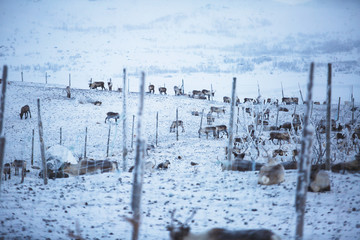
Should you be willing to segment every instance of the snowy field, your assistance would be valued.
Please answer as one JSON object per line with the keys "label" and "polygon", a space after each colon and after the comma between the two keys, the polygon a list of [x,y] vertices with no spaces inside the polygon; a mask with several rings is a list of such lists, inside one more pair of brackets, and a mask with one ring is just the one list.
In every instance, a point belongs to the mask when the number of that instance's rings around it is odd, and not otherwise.
{"label": "snowy field", "polygon": [[[122,112],[122,100],[119,92],[73,89],[71,99],[67,99],[64,87],[16,82],[10,82],[7,89],[6,102],[5,129],[6,143],[5,162],[21,159],[26,160],[29,170],[24,183],[20,185],[20,177],[12,175],[11,181],[4,181],[1,187],[0,225],[0,237],[7,239],[68,239],[68,232],[73,231],[86,239],[131,239],[131,226],[123,217],[132,217],[131,206],[132,174],[127,172],[117,172],[49,180],[48,185],[43,186],[43,180],[38,177],[39,170],[30,169],[32,129],[35,129],[35,142],[34,165],[41,166],[39,148],[36,99],[41,98],[41,111],[44,129],[44,139],[46,147],[59,144],[59,130],[62,126],[62,143],[78,157],[84,154],[85,127],[88,127],[87,156],[96,159],[105,159],[107,138],[109,124],[103,122],[108,111]],[[229,105],[221,102],[193,99],[183,96],[148,94],[145,97],[144,134],[149,144],[155,144],[155,116],[159,112],[159,130],[158,147],[150,151],[144,160],[159,163],[169,159],[171,164],[168,170],[150,170],[145,172],[142,200],[142,222],[140,239],[170,239],[166,227],[170,222],[170,211],[176,209],[176,218],[183,221],[191,215],[191,210],[197,208],[197,213],[190,225],[193,232],[202,232],[214,227],[222,227],[230,229],[267,228],[272,230],[284,239],[293,239],[295,228],[295,208],[296,170],[286,170],[284,182],[278,185],[262,186],[257,183],[257,172],[244,172],[222,171],[220,162],[225,160],[224,148],[228,142],[228,138],[198,137],[200,116],[192,116],[191,111],[207,110],[212,106],[225,106],[226,114],[215,118],[215,125],[229,124]],[[305,226],[305,239],[356,239],[360,233],[360,207],[359,174],[341,174],[331,173],[331,191],[324,193],[308,193]],[[117,125],[111,120],[110,158],[122,164],[122,124]],[[138,93],[130,93],[128,100],[128,117],[127,121],[128,147],[132,148],[130,143],[132,115],[137,115]],[[179,141],[176,141],[175,133],[169,133],[169,126],[175,118],[175,109],[179,107],[179,119],[184,121],[185,132],[179,132]],[[20,120],[19,115],[20,107],[28,103],[33,114],[31,119]],[[325,117],[325,105],[314,106],[313,118],[318,120]],[[355,152],[346,157],[333,144],[332,148],[338,157],[337,161],[352,160]],[[253,119],[240,113],[240,123],[237,136],[243,136],[243,124]],[[349,106],[343,106],[340,122],[347,122],[350,118]],[[301,146],[292,140],[290,144],[283,144],[281,148],[290,151]],[[280,112],[279,123],[291,120],[290,113]],[[270,152],[280,146],[267,141],[265,148]],[[274,125],[276,112],[271,105],[270,125]],[[250,148],[246,153],[245,159],[251,160],[255,152]],[[135,155],[133,151],[129,154],[128,168],[133,164]],[[292,155],[275,158],[279,161],[292,160]],[[262,155],[256,161],[267,162],[266,154],[262,150]],[[101,106],[96,106],[90,103],[97,100],[103,101]],[[302,113],[305,106],[297,105],[297,112]],[[268,138],[268,131],[263,131],[264,138]],[[338,112],[333,106],[333,116]],[[199,164],[192,166],[191,161]],[[291,113],[294,109],[288,106]],[[206,125],[206,117],[202,125]]]}

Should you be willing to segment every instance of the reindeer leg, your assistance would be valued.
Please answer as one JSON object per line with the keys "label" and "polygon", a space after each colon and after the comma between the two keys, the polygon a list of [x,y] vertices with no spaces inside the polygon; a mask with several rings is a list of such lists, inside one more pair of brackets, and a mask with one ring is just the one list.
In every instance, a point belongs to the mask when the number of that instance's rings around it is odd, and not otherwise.
{"label": "reindeer leg", "polygon": [[30,119],[31,117],[31,113],[29,109]]}

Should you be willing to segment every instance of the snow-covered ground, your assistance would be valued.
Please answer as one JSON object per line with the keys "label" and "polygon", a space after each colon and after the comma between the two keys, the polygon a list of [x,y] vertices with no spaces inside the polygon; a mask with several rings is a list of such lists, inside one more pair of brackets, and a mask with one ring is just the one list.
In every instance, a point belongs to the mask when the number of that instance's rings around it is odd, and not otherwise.
{"label": "snow-covered ground", "polygon": [[[60,126],[62,130],[62,143],[78,157],[84,154],[85,128],[88,127],[87,156],[96,159],[105,159],[107,138],[109,125],[103,122],[108,111],[122,112],[122,99],[118,92],[95,90],[73,89],[71,99],[66,98],[65,87],[17,82],[9,82],[6,96],[5,133],[6,141],[5,162],[21,159],[26,160],[29,170],[24,183],[20,185],[20,177],[12,175],[11,181],[4,181],[1,187],[0,224],[0,237],[7,239],[68,239],[68,232],[73,231],[86,239],[130,239],[132,228],[124,217],[131,217],[132,174],[127,172],[117,172],[83,176],[52,180],[45,186],[38,176],[39,170],[30,168],[32,129],[35,129],[35,141],[34,166],[41,166],[40,160],[36,102],[38,97],[41,101],[41,116],[44,128],[44,141],[47,148],[60,143]],[[143,122],[145,139],[151,144],[155,143],[156,112],[159,112],[159,131],[158,146],[145,157],[145,161],[162,162],[168,159],[171,163],[168,170],[145,171],[142,199],[142,222],[140,239],[170,239],[166,227],[170,222],[170,211],[176,209],[176,218],[183,221],[191,215],[191,210],[197,208],[197,213],[190,225],[193,232],[202,232],[214,227],[222,227],[230,229],[267,228],[272,230],[284,239],[293,239],[295,228],[295,194],[297,173],[294,169],[285,172],[285,182],[271,186],[262,186],[257,183],[257,172],[244,172],[222,171],[221,164],[225,157],[224,148],[228,142],[227,138],[216,139],[197,136],[201,117],[191,115],[192,111],[205,109],[205,113],[213,106],[225,106],[226,114],[215,118],[214,125],[229,124],[229,105],[216,101],[198,100],[182,96],[147,94],[145,98],[145,110]],[[330,173],[331,181],[331,191],[324,193],[308,193],[305,226],[305,239],[356,239],[360,233],[360,203],[359,174],[342,174]],[[111,120],[110,159],[117,161],[122,165],[122,124],[117,125]],[[130,93],[128,100],[128,116],[127,121],[128,147],[131,148],[130,138],[132,129],[132,115],[137,115],[138,93]],[[179,119],[184,121],[185,132],[180,131],[178,142],[174,133],[169,133],[169,128],[176,115],[176,108],[179,108]],[[21,120],[18,114],[21,106],[29,104],[32,114],[32,119]],[[325,105],[314,105],[313,118],[318,120],[325,117]],[[243,127],[251,118],[240,111],[240,123],[237,136],[244,135]],[[290,113],[280,112],[279,123],[289,121],[294,110],[293,106],[288,106]],[[341,122],[347,122],[351,117],[349,106],[342,106]],[[301,146],[292,140],[291,144],[283,144],[281,148],[290,151]],[[332,147],[338,162],[345,160],[343,153],[336,149],[336,143]],[[264,148],[270,153],[279,146],[267,140]],[[275,107],[271,105],[270,124],[275,125],[276,114]],[[134,163],[135,151],[129,154],[128,168]],[[246,151],[246,159],[250,160],[255,151],[251,148]],[[263,150],[257,162],[267,162],[267,157]],[[284,161],[293,159],[290,155],[276,159]],[[96,106],[90,103],[97,100],[102,101],[102,106]],[[300,113],[304,111],[304,105],[298,105],[296,111]],[[352,151],[346,160],[353,159],[355,152]],[[337,110],[334,104],[332,115],[336,116]],[[268,139],[268,131],[263,131],[263,137]],[[192,166],[191,161],[199,164]],[[206,117],[202,125],[206,125]]]}

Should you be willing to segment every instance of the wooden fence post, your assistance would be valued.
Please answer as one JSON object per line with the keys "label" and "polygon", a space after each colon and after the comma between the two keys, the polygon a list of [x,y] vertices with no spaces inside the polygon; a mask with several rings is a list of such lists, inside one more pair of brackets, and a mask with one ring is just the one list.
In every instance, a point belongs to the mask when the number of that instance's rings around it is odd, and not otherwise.
{"label": "wooden fence post", "polygon": [[131,148],[133,151],[133,145],[134,131],[134,125],[135,115],[133,115],[132,124],[132,129],[131,144]]}
{"label": "wooden fence post", "polygon": [[40,99],[38,97],[37,101],[38,111],[38,123],[39,133],[40,147],[42,163],[43,173],[44,184],[47,185],[47,169],[45,157],[45,149],[43,135],[43,127],[41,119],[40,103]]}
{"label": "wooden fence post", "polygon": [[71,87],[71,74],[69,72],[69,85],[67,86]]}
{"label": "wooden fence post", "polygon": [[176,141],[178,141],[179,134],[178,131],[178,107],[176,110]]}
{"label": "wooden fence post", "polygon": [[203,119],[204,113],[204,109],[202,109],[201,119],[200,123],[200,127],[198,132],[199,134],[199,139],[201,136],[201,132]]}
{"label": "wooden fence post", "polygon": [[212,101],[213,101],[213,87],[211,83],[211,90],[209,99],[210,101],[210,96]]}
{"label": "wooden fence post", "polygon": [[3,66],[2,83],[1,97],[0,112],[0,197],[1,195],[1,186],[2,182],[1,178],[3,171],[3,162],[5,150],[5,138],[3,135],[4,112],[5,108],[5,97],[7,82],[7,73],[8,69],[6,65]]}
{"label": "wooden fence post", "polygon": [[304,121],[304,126],[303,135],[301,140],[300,161],[298,165],[298,173],[296,195],[296,199],[295,203],[296,211],[296,227],[295,240],[303,240],[304,223],[307,191],[309,180],[309,175],[311,156],[312,140],[313,130],[307,126],[309,125],[310,106],[312,99],[313,76],[314,68],[314,63],[311,63],[310,72],[310,76],[308,85],[308,89],[305,114]]}
{"label": "wooden fence post", "polygon": [[123,142],[123,155],[122,153],[123,159],[123,166],[122,168],[124,173],[126,171],[127,165],[127,157],[128,153],[127,146],[127,133],[126,135],[127,129],[127,108],[126,110],[127,102],[127,95],[125,90],[126,88],[126,70],[124,67],[123,72],[123,88],[124,90],[122,91],[123,101]]}
{"label": "wooden fence post", "polygon": [[330,62],[328,65],[328,74],[327,93],[327,113],[326,118],[327,122],[326,131],[326,157],[325,168],[326,170],[330,170],[331,165],[330,152],[330,147],[331,141],[330,143],[331,125],[331,94],[332,82],[331,84],[332,76],[332,66]]}
{"label": "wooden fence post", "polygon": [[85,137],[84,152],[84,159],[86,159],[87,155],[87,132],[88,128],[86,126],[85,133]]}
{"label": "wooden fence post", "polygon": [[278,106],[277,105],[277,110],[276,121],[276,125],[274,126],[278,127],[278,120],[280,107]]}
{"label": "wooden fence post", "polygon": [[284,94],[283,85],[281,81],[282,96],[282,98],[284,98]]}
{"label": "wooden fence post", "polygon": [[60,145],[62,145],[62,127],[60,127]]}
{"label": "wooden fence post", "polygon": [[132,221],[133,227],[132,240],[137,240],[139,237],[139,233],[141,214],[141,198],[143,178],[143,174],[144,168],[143,164],[144,146],[144,142],[145,142],[142,138],[142,119],[144,104],[144,91],[145,75],[143,71],[140,86],[140,100],[138,113],[137,128],[136,152],[134,172],[132,195],[132,200],[131,205],[133,213],[133,217]]}
{"label": "wooden fence post", "polygon": [[23,83],[23,72],[21,72],[21,79]]}
{"label": "wooden fence post", "polygon": [[111,128],[111,124],[109,120],[109,128],[108,133],[107,148],[106,155],[108,158],[109,154],[109,146],[110,140]]}
{"label": "wooden fence post", "polygon": [[3,134],[4,115],[5,105],[5,97],[7,82],[7,74],[8,68],[5,64],[3,67],[2,84],[1,96],[0,111],[0,136],[4,135]]}
{"label": "wooden fence post", "polygon": [[233,144],[233,130],[234,114],[234,110],[236,99],[236,79],[235,77],[233,78],[232,91],[231,104],[230,111],[229,130],[229,134],[228,153],[228,165],[231,169],[232,164],[232,160]]}
{"label": "wooden fence post", "polygon": [[158,146],[158,113],[157,111],[156,118],[156,146]]}
{"label": "wooden fence post", "polygon": [[35,133],[34,132],[34,128],[32,131],[32,144],[31,159],[31,166],[33,166],[34,158],[34,137]]}
{"label": "wooden fence post", "polygon": [[47,80],[48,76],[46,71],[45,76],[45,81],[47,85]]}
{"label": "wooden fence post", "polygon": [[340,107],[341,101],[341,97],[339,97],[338,104],[338,110],[337,117],[337,121],[339,121]]}
{"label": "wooden fence post", "polygon": [[299,90],[302,101],[303,105],[304,103],[304,101],[301,89],[299,83],[298,84]]}

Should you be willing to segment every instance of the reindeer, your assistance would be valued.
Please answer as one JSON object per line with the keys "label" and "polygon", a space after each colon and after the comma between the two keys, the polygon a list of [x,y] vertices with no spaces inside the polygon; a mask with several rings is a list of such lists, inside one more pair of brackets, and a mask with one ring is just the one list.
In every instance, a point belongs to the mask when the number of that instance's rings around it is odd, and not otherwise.
{"label": "reindeer", "polygon": [[211,113],[216,112],[218,117],[219,117],[219,113],[221,113],[225,114],[225,109],[224,108],[216,107],[212,106],[211,108],[210,106],[210,111]]}
{"label": "reindeer", "polygon": [[244,103],[248,102],[253,103],[257,102],[256,101],[255,99],[251,98],[244,98]]}
{"label": "reindeer", "polygon": [[98,89],[96,88],[101,87],[102,90],[105,90],[105,85],[103,81],[101,81],[97,82],[89,83],[89,88],[92,89]]}
{"label": "reindeer", "polygon": [[110,81],[106,84],[108,84],[109,91],[112,91],[113,83],[111,82],[111,78]]}
{"label": "reindeer", "polygon": [[212,132],[213,133],[213,137],[216,138],[217,138],[217,131],[216,127],[211,126],[209,127],[205,127],[203,130],[201,127],[201,130],[200,128],[198,132],[199,134],[204,133],[206,134],[206,139],[208,139],[209,132],[210,133]]}
{"label": "reindeer", "polygon": [[11,167],[10,163],[5,163],[4,165],[3,172],[5,176],[5,182],[7,179],[7,175],[9,176],[8,178],[10,181],[11,177]]}
{"label": "reindeer", "polygon": [[105,119],[105,124],[106,122],[106,121],[111,119],[111,118],[115,119],[115,121],[116,123],[118,118],[119,120],[120,116],[119,113],[113,112],[109,112],[108,111],[107,116]]}
{"label": "reindeer", "polygon": [[24,177],[26,176],[26,161],[24,160],[14,160],[11,165],[15,168],[15,174],[14,174],[15,176],[19,175],[19,170],[21,167],[21,183],[25,182],[24,181]]}
{"label": "reindeer", "polygon": [[166,94],[167,89],[164,87],[159,87],[159,92],[160,94],[164,93],[166,96],[167,92]]}
{"label": "reindeer", "polygon": [[330,191],[330,178],[328,172],[321,170],[312,170],[311,172],[310,179],[310,183],[308,187],[308,191],[313,192],[321,192]]}
{"label": "reindeer", "polygon": [[180,87],[176,86],[174,86],[174,91],[176,96],[183,95],[182,89]]}
{"label": "reindeer", "polygon": [[[190,232],[190,228],[188,225],[189,221],[193,218],[196,213],[196,210],[193,210],[192,215],[183,223],[175,219],[174,220],[175,209],[171,213],[171,222],[167,229],[170,233],[170,239],[173,240],[280,240],[280,237],[275,234],[271,231],[266,229],[260,229],[238,230],[229,230],[221,228],[213,228],[206,232],[197,234]],[[174,226],[175,221],[179,223],[179,226]]]}
{"label": "reindeer", "polygon": [[117,169],[116,163],[108,160],[104,160],[82,159],[78,164],[64,163],[63,170],[63,172],[73,176],[84,175],[84,174],[100,172],[102,173],[107,172],[112,172],[116,170],[114,169]]}
{"label": "reindeer", "polygon": [[218,139],[220,134],[221,133],[225,133],[228,139],[229,135],[227,131],[227,126],[225,125],[218,125],[217,127],[216,125],[217,137]]}
{"label": "reindeer", "polygon": [[226,103],[230,103],[231,102],[231,98],[226,96],[223,97],[223,102]]}
{"label": "reindeer", "polygon": [[193,98],[195,95],[202,95],[202,92],[199,90],[193,90],[192,93]]}
{"label": "reindeer", "polygon": [[167,161],[161,163],[157,165],[157,169],[168,169],[169,165],[170,165],[170,161],[169,160],[165,160]]}
{"label": "reindeer", "polygon": [[182,129],[182,132],[185,132],[183,124],[183,121],[181,120],[177,120],[179,121],[173,121],[170,127],[170,132],[175,132],[176,124],[179,128],[181,125]]}
{"label": "reindeer", "polygon": [[284,167],[280,163],[278,164],[269,163],[261,167],[258,178],[258,183],[262,185],[269,185],[278,184],[284,181]]}
{"label": "reindeer", "polygon": [[210,111],[207,115],[207,124],[210,125],[214,122],[215,118],[211,116],[213,115],[212,114]]}
{"label": "reindeer", "polygon": [[66,90],[67,96],[67,98],[71,98],[71,90],[70,86],[67,86],[65,90]]}
{"label": "reindeer", "polygon": [[149,93],[153,93],[154,95],[155,90],[155,86],[151,84],[148,86],[149,92]]}
{"label": "reindeer", "polygon": [[31,119],[31,113],[30,109],[28,105],[26,105],[22,107],[21,110],[20,117],[22,120],[23,116],[24,115],[25,115],[25,119],[27,119],[29,113]]}
{"label": "reindeer", "polygon": [[210,100],[210,96],[213,96],[214,98],[215,91],[211,91],[206,89],[204,89],[201,91],[203,95],[208,97],[208,100]]}
{"label": "reindeer", "polygon": [[272,140],[277,139],[281,144],[281,140],[284,140],[288,142],[289,144],[290,142],[290,136],[288,132],[272,131],[274,132],[270,132],[270,136],[269,140],[271,140],[274,144],[274,141]]}
{"label": "reindeer", "polygon": [[296,104],[297,106],[298,102],[298,97],[283,97],[282,99],[282,103],[285,103],[287,105]]}

